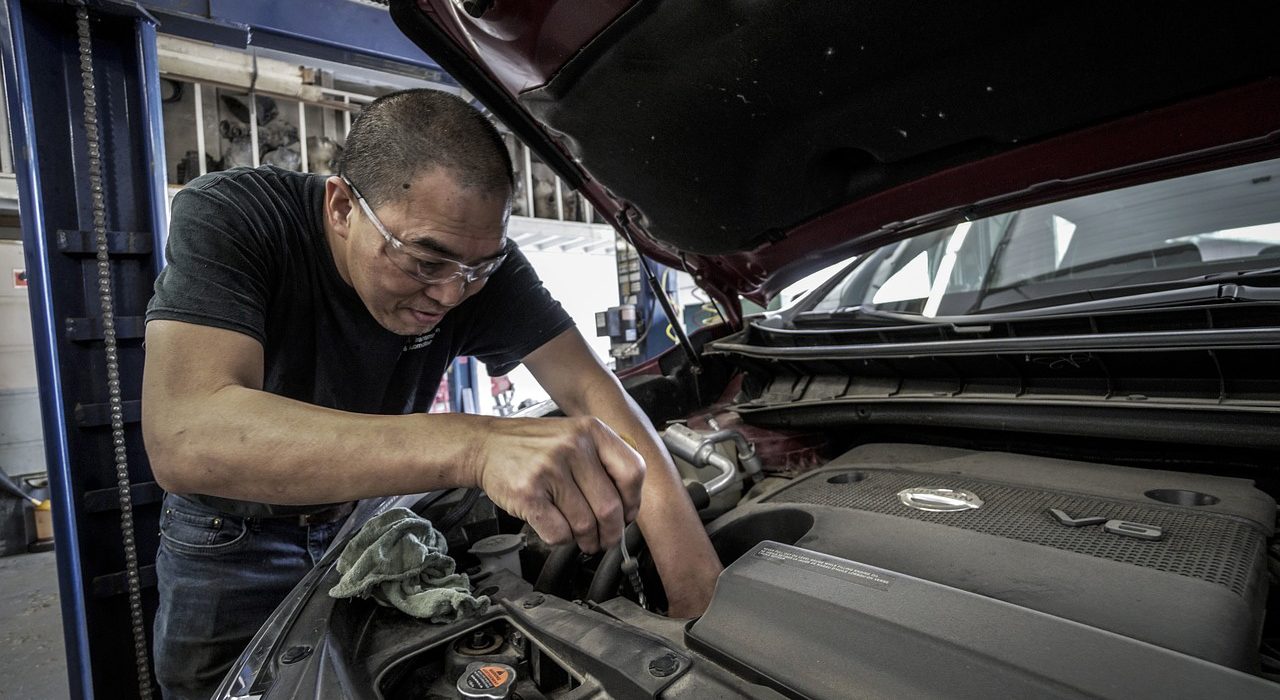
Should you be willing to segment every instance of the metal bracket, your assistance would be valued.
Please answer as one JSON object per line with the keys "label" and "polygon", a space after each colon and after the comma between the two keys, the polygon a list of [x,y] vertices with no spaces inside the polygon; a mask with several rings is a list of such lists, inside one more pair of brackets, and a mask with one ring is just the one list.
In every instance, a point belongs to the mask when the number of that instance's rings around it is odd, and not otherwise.
{"label": "metal bracket", "polygon": [[[85,342],[105,339],[101,317],[91,318],[65,318],[65,334],[67,339],[73,342]],[[115,319],[116,327],[116,336],[120,339],[135,339],[143,337],[145,333],[145,318],[140,316],[122,316]]]}
{"label": "metal bracket", "polygon": [[[91,595],[97,598],[104,598],[122,595],[128,593],[127,577],[125,572],[117,572],[94,577],[91,583]],[[140,584],[145,588],[154,588],[156,584],[156,567],[152,565],[139,567],[138,571]]]}
{"label": "metal bracket", "polygon": [[[92,404],[77,404],[74,410],[77,425],[82,428],[111,426],[111,408],[109,403],[94,403]],[[125,423],[136,423],[141,421],[141,411],[140,400],[122,401],[123,419]]]}
{"label": "metal bracket", "polygon": [[[154,236],[150,233],[107,231],[108,255],[128,255],[141,256],[150,255],[153,251]],[[80,255],[93,256],[97,254],[97,247],[95,235],[93,231],[59,229],[56,234],[56,240],[58,251],[70,255]]]}
{"label": "metal bracket", "polygon": [[[86,492],[83,500],[86,513],[97,513],[115,511],[120,510],[119,490],[116,486],[111,488],[99,489]],[[163,499],[164,493],[163,489],[154,481],[134,483],[130,489],[132,503],[136,506],[158,503]]]}

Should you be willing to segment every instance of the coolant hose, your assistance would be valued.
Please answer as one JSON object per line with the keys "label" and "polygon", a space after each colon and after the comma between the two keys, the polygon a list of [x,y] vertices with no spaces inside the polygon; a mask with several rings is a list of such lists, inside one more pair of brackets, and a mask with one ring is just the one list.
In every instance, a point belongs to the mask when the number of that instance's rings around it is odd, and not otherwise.
{"label": "coolant hose", "polygon": [[[621,547],[614,547],[605,553],[592,580],[585,600],[595,602],[602,602],[615,596],[623,578],[623,556]],[[628,551],[637,557],[644,547],[644,539],[637,523],[632,522],[626,529],[624,535]],[[704,485],[697,482],[686,484],[686,489],[696,510],[702,510],[710,504],[710,498]],[[543,578],[540,574],[538,590],[543,590],[541,586]],[[575,545],[565,545],[573,548],[573,553],[578,553]],[[548,566],[552,563],[549,558]]]}
{"label": "coolant hose", "polygon": [[[601,602],[616,597],[623,575],[622,568],[623,557],[621,547],[614,547],[605,553],[592,579],[587,595],[586,600],[594,602]],[[628,550],[632,552],[639,552],[639,546],[643,543],[643,537],[637,524],[633,523],[626,527],[624,536]]]}
{"label": "coolant hose", "polygon": [[578,560],[579,550],[575,543],[572,542],[554,547],[548,556],[538,576],[534,587],[536,591],[566,597],[572,594],[566,595],[571,589],[573,577],[577,569],[572,565]]}

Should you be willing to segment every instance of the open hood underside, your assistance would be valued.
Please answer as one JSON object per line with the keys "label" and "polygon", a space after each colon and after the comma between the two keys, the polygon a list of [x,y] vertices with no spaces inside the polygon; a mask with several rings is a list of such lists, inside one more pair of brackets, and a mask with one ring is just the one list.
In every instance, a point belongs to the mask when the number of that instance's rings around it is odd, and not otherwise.
{"label": "open hood underside", "polygon": [[460,81],[654,258],[684,267],[724,298],[736,293],[760,299],[818,266],[916,231],[1060,196],[1202,168],[1276,149],[1280,118],[1280,53],[1274,50],[1270,2],[1161,4],[1091,3],[1066,5],[760,1],[727,3],[496,0],[478,20],[447,0],[395,0],[391,10],[402,29]]}

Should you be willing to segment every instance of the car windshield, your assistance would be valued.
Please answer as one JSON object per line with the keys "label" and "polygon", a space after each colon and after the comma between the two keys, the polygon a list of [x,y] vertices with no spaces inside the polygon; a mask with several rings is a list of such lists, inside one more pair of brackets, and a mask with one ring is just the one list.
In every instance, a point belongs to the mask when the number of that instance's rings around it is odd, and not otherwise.
{"label": "car windshield", "polygon": [[1280,160],[1272,160],[1060,201],[967,222],[906,239],[871,252],[808,311],[876,310],[927,317],[967,315],[1004,309],[1024,309],[1056,305],[1062,295],[1280,265]]}

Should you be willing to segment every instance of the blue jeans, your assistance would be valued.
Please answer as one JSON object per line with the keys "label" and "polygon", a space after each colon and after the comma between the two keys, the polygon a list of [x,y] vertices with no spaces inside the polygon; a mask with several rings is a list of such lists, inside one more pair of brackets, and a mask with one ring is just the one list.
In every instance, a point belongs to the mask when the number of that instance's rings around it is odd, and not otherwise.
{"label": "blue jeans", "polygon": [[268,616],[323,555],[343,522],[302,526],[293,518],[258,519],[228,515],[171,493],[165,497],[161,518],[161,542],[156,563],[159,603],[154,630],[154,667],[164,698],[207,700]]}

